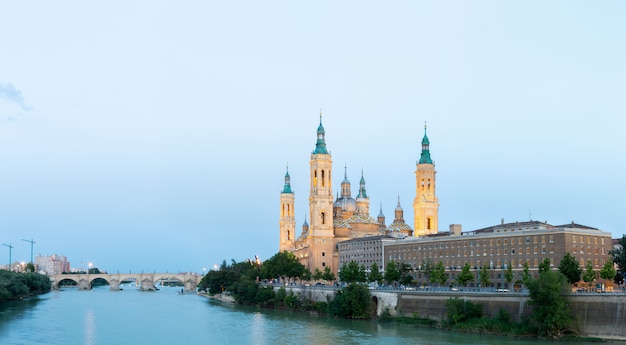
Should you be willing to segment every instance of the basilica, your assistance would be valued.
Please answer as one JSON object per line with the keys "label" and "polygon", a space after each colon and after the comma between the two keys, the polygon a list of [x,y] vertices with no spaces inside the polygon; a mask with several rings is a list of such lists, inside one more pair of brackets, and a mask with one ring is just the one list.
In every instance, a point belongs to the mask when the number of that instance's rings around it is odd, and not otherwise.
{"label": "basilica", "polygon": [[416,190],[413,204],[414,212],[413,228],[405,223],[399,198],[395,210],[393,223],[386,227],[382,206],[376,219],[370,215],[370,201],[365,187],[366,183],[362,172],[356,199],[351,196],[351,184],[347,178],[347,168],[344,166],[344,178],[340,185],[340,191],[334,196],[332,180],[332,156],[326,147],[325,132],[320,113],[320,123],[317,129],[317,141],[310,157],[309,225],[305,218],[300,235],[296,237],[296,222],[294,214],[295,196],[291,187],[290,175],[287,170],[283,189],[280,195],[280,237],[279,250],[293,252],[303,265],[312,272],[316,269],[322,271],[328,266],[336,275],[339,268],[338,242],[370,236],[388,235],[394,237],[419,237],[437,233],[438,229],[438,211],[439,203],[435,193],[435,168],[430,156],[429,143],[425,126],[420,157],[416,164]]}

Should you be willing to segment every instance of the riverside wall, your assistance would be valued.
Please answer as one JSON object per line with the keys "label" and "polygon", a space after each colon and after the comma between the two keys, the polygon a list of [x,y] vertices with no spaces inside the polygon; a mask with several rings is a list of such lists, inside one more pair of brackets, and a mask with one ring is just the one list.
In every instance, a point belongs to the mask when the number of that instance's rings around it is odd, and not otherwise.
{"label": "riverside wall", "polygon": [[[396,311],[396,315],[409,316],[416,315],[420,317],[441,320],[446,318],[445,300],[455,297],[483,305],[483,314],[488,317],[495,317],[502,307],[515,321],[519,321],[526,317],[530,317],[532,309],[527,295],[512,293],[496,293],[466,294],[453,292],[451,293],[397,293],[398,299]],[[626,340],[626,294],[573,294],[568,297],[571,309],[578,319],[581,335],[606,339]]]}
{"label": "riverside wall", "polygon": [[[406,292],[371,290],[371,295],[377,306],[377,316],[386,310],[393,316],[417,316],[437,320],[444,320],[447,316],[445,302],[451,298],[458,298],[481,304],[483,308],[483,315],[489,317],[496,317],[502,308],[509,314],[515,322],[531,316],[532,307],[529,303],[529,297],[525,294],[504,292],[484,293],[440,292]],[[573,294],[568,297],[571,309],[578,319],[581,335],[585,336],[626,341],[626,294]],[[288,287],[296,293],[300,293],[305,297],[315,301],[325,301],[334,298],[335,289],[304,287],[306,288]]]}

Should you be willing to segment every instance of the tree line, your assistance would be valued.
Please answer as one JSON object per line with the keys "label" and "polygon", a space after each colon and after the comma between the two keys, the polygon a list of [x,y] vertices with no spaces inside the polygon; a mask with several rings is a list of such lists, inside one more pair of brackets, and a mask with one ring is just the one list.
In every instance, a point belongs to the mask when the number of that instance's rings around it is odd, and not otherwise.
{"label": "tree line", "polygon": [[51,284],[50,279],[46,276],[38,273],[30,272],[15,272],[4,270],[0,270],[0,303],[10,300],[19,299],[30,296],[46,293],[51,290]]}

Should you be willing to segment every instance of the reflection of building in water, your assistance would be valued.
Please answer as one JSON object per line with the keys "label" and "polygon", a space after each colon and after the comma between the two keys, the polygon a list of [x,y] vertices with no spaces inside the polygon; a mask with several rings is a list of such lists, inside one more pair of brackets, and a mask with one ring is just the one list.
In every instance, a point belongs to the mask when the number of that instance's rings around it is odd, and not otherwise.
{"label": "reflection of building in water", "polygon": [[[285,182],[280,198],[281,205],[279,226],[280,230],[280,251],[292,251],[311,272],[317,269],[322,271],[328,266],[336,275],[339,267],[338,242],[370,236],[389,235],[395,237],[413,236],[413,229],[404,220],[399,198],[393,223],[387,228],[382,208],[377,218],[370,217],[370,201],[363,172],[360,179],[358,193],[355,199],[351,195],[351,184],[347,177],[347,166],[344,170],[344,178],[335,199],[332,187],[332,157],[326,147],[325,133],[320,114],[320,123],[317,129],[317,139],[315,147],[310,157],[309,223],[305,218],[300,236],[295,235],[296,220],[294,215],[295,195],[291,188],[291,178],[288,171],[285,175]],[[435,173],[434,164],[430,157],[428,138],[425,131],[422,143],[422,153],[416,168],[417,192],[414,203],[416,235],[425,235],[437,232],[437,223],[438,201],[435,195]]]}
{"label": "reflection of building in water", "polygon": [[61,255],[52,255],[50,256],[37,256],[35,259],[36,266],[38,271],[49,275],[54,274],[59,274],[63,273],[70,272],[70,264],[65,256]]}

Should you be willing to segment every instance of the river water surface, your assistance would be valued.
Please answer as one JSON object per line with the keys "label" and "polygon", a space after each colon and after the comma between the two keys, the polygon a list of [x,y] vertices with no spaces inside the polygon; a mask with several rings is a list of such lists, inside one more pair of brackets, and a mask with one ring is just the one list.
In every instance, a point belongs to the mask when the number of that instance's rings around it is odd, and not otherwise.
{"label": "river water surface", "polygon": [[[555,344],[531,340],[520,340],[509,337],[471,335],[419,328],[408,325],[395,325],[370,321],[339,320],[302,313],[253,308],[223,303],[193,294],[178,295],[180,288],[163,288],[154,292],[140,292],[131,287],[125,287],[123,291],[109,291],[107,287],[99,287],[89,291],[82,291],[72,288],[52,292],[32,299],[0,305],[0,344],[83,344],[87,345],[100,344],[276,344],[409,344],[428,345],[432,344],[537,345]],[[576,345],[589,345],[577,341]]]}

